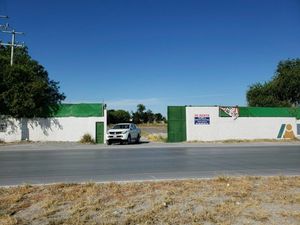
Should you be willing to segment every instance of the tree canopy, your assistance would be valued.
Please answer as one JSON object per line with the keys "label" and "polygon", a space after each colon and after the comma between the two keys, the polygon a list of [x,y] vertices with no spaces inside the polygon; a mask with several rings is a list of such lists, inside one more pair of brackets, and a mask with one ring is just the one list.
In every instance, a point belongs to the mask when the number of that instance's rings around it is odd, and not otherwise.
{"label": "tree canopy", "polygon": [[144,123],[152,123],[156,122],[157,123],[166,122],[166,118],[160,113],[154,113],[149,108],[146,112],[146,108],[143,104],[139,104],[138,103],[136,112],[131,112],[131,115],[128,111],[122,110],[113,110],[115,109],[108,110],[108,116],[107,120],[108,124],[113,124],[127,122],[133,121],[132,122],[137,124]]}
{"label": "tree canopy", "polygon": [[250,86],[246,94],[247,100],[249,106],[265,106],[269,107],[282,106],[299,106],[300,102],[300,59],[292,59],[279,62],[276,72],[272,79],[270,81],[263,83],[256,83]]}
{"label": "tree canopy", "polygon": [[149,108],[146,112],[146,108],[143,104],[139,104],[138,103],[136,112],[132,112],[132,118],[133,122],[137,124],[144,123],[151,123],[155,122],[159,123],[162,122],[166,122],[166,120],[162,115],[161,113],[156,113],[154,114]]}
{"label": "tree canopy", "polygon": [[27,48],[19,48],[15,49],[14,65],[10,66],[10,48],[1,46],[0,49],[0,115],[5,115],[18,118],[25,117],[29,118],[38,117],[46,117],[56,110],[59,103],[65,99],[65,95],[59,91],[59,83],[53,80],[49,79],[48,73],[43,66],[29,56]]}
{"label": "tree canopy", "polygon": [[108,124],[112,124],[121,123],[129,122],[131,117],[129,112],[124,110],[115,110],[111,109],[113,110],[108,110],[108,116],[107,120]]}

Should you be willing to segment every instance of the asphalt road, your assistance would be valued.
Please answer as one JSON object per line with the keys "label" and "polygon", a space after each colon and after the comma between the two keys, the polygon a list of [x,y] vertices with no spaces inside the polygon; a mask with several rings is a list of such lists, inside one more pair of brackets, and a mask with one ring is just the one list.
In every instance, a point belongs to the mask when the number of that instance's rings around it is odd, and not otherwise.
{"label": "asphalt road", "polygon": [[174,146],[148,147],[146,144],[141,147],[137,146],[118,147],[118,146],[107,147],[99,149],[85,147],[85,149],[62,150],[58,148],[51,150],[10,150],[7,146],[5,151],[0,151],[0,185],[14,185],[27,183],[35,184],[61,182],[116,181],[164,179],[199,178],[203,178],[226,175],[300,175],[300,145],[240,146],[205,146],[199,147],[186,145]]}

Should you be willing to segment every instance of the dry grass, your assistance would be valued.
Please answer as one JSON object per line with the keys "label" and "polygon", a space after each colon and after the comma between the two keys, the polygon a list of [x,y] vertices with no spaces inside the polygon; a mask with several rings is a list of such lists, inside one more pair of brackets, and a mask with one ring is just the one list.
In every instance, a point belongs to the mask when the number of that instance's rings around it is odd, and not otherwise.
{"label": "dry grass", "polygon": [[147,139],[152,142],[167,142],[167,137],[163,135],[159,134],[150,134],[146,136]]}
{"label": "dry grass", "polygon": [[209,180],[196,180],[174,181],[132,183],[86,184],[61,184],[46,186],[32,186],[28,185],[10,188],[0,188],[0,224],[102,224],[220,224],[224,225],[235,224],[300,224],[300,177],[272,177],[268,178],[252,177],[235,178],[223,177]]}
{"label": "dry grass", "polygon": [[231,139],[223,141],[221,142],[226,143],[237,143],[258,142],[295,142],[300,141],[300,140],[296,138],[294,139],[248,139],[250,140],[246,139],[240,139],[234,140],[236,139]]}
{"label": "dry grass", "polygon": [[165,127],[166,129],[167,125],[166,123],[144,123],[142,124],[138,124],[138,126],[142,128],[145,127]]}
{"label": "dry grass", "polygon": [[95,141],[90,134],[87,133],[83,135],[79,142],[83,144],[95,144]]}
{"label": "dry grass", "polygon": [[146,138],[148,141],[153,142],[166,142],[167,140],[167,125],[165,124],[140,124],[139,126],[141,129],[141,136]]}
{"label": "dry grass", "polygon": [[267,142],[274,143],[272,142],[281,143],[288,143],[295,142],[296,143],[300,142],[300,139],[294,138],[296,139],[229,139],[225,140],[209,141],[189,141],[186,143],[203,143],[220,144],[226,144],[243,143],[248,143],[263,142]]}

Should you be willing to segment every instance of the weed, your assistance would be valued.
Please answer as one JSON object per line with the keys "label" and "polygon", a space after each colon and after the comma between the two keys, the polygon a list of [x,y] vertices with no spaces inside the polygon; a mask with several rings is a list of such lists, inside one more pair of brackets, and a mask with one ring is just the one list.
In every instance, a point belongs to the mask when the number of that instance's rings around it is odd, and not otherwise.
{"label": "weed", "polygon": [[167,137],[164,136],[159,134],[149,134],[147,137],[148,140],[154,142],[165,142],[167,141]]}
{"label": "weed", "polygon": [[95,140],[92,138],[90,134],[87,133],[83,135],[80,141],[80,143],[87,144],[95,144]]}
{"label": "weed", "polygon": [[[300,177],[247,177],[235,178],[222,176],[213,179],[205,180],[185,180],[177,181],[117,183],[98,184],[91,182],[84,184],[60,184],[41,186],[28,185],[8,188],[0,188],[0,224],[16,225],[32,224],[34,220],[37,224],[97,224],[97,220],[104,224],[228,224],[298,224],[300,217],[299,210],[300,204],[299,199]],[[281,223],[287,219],[288,223]]]}

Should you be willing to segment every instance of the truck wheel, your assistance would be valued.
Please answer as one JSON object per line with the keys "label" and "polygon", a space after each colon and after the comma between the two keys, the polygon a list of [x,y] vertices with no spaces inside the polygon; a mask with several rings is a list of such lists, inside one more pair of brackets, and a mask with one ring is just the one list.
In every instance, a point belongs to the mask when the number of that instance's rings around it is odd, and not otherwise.
{"label": "truck wheel", "polygon": [[138,134],[138,135],[135,142],[137,145],[140,141],[140,134]]}
{"label": "truck wheel", "polygon": [[132,136],[128,135],[127,142],[127,144],[130,144],[131,142],[131,137]]}

